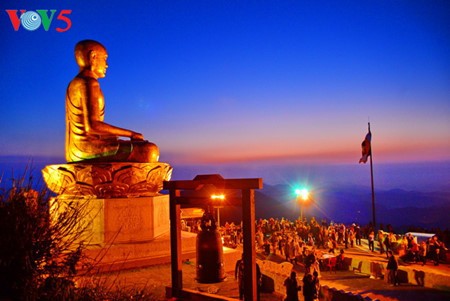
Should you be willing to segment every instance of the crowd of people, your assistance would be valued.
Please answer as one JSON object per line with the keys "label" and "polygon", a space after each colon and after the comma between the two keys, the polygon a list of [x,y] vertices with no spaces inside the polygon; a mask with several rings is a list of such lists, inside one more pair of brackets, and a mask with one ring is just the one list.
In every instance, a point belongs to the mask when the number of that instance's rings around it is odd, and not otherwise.
{"label": "crowd of people", "polygon": [[[325,219],[319,222],[313,217],[309,222],[305,219],[292,221],[284,218],[278,219],[271,218],[269,219],[257,219],[256,226],[255,242],[257,250],[266,255],[272,254],[284,257],[286,261],[294,263],[303,263],[308,255],[312,252],[339,254],[341,249],[347,249],[361,244],[361,240],[363,237],[363,232],[360,226],[355,224],[347,226],[342,223],[328,223]],[[242,243],[242,233],[240,225],[226,222],[220,230],[224,239],[224,245],[233,247]]]}
{"label": "crowd of people", "polygon": [[[434,235],[425,240],[424,240],[419,243],[416,237],[409,233],[399,238],[401,239],[397,240],[397,252],[400,256],[402,260],[412,263],[422,263],[422,266],[426,264],[429,259],[433,264],[437,266],[441,262],[446,261],[446,254],[447,250],[448,250],[443,241],[439,240],[438,236]],[[388,242],[388,246],[393,243]]]}
{"label": "crowd of people", "polygon": [[[426,264],[430,260],[436,265],[446,260],[446,253],[447,249],[444,241],[439,239],[438,234],[420,242],[411,233],[403,235],[395,234],[392,226],[387,225],[387,233],[381,229],[375,232],[371,224],[362,227],[354,223],[349,225],[322,220],[318,222],[313,216],[310,221],[298,219],[294,221],[282,218],[257,219],[256,224],[256,235],[255,240],[257,250],[266,255],[272,254],[283,256],[285,260],[294,263],[303,263],[308,266],[307,256],[312,252],[317,256],[323,253],[343,254],[340,250],[351,248],[355,246],[362,246],[361,239],[367,239],[369,251],[376,252],[376,245],[380,254],[385,254],[388,260],[388,251],[398,254],[403,261]],[[224,238],[224,246],[235,247],[241,243],[243,238],[240,225],[226,222],[220,229]]]}
{"label": "crowd of people", "polygon": [[[371,224],[362,227],[354,223],[349,225],[342,223],[329,222],[325,220],[317,221],[314,217],[309,220],[299,219],[293,221],[283,218],[258,219],[255,223],[256,232],[255,237],[256,250],[259,254],[267,256],[271,255],[280,256],[285,260],[295,264],[303,265],[305,271],[302,290],[305,300],[316,300],[320,286],[319,282],[320,270],[324,268],[322,259],[326,253],[336,258],[336,269],[345,269],[344,264],[345,249],[362,246],[362,239],[367,239],[369,252],[379,252],[386,255],[388,262],[386,267],[388,271],[388,282],[392,285],[398,285],[397,272],[399,266],[395,253],[404,261],[426,264],[429,259],[436,265],[445,260],[447,249],[443,241],[439,240],[437,234],[424,241],[419,242],[412,234],[400,235],[395,234],[392,226],[388,225],[386,233],[383,229],[376,231]],[[243,243],[242,224],[227,222],[222,226],[218,228],[223,238],[224,245],[233,248]],[[301,289],[294,270],[284,283],[286,290],[286,301],[298,300],[298,293]],[[191,223],[190,227],[195,233],[201,229],[196,225]]]}
{"label": "crowd of people", "polygon": [[319,272],[315,271],[311,274],[306,272],[302,280],[303,286],[303,291],[301,286],[297,283],[297,275],[295,271],[292,271],[289,277],[284,281],[284,285],[286,288],[286,296],[285,301],[299,301],[298,292],[302,290],[305,301],[313,301],[318,299],[320,288],[320,283],[318,273]]}

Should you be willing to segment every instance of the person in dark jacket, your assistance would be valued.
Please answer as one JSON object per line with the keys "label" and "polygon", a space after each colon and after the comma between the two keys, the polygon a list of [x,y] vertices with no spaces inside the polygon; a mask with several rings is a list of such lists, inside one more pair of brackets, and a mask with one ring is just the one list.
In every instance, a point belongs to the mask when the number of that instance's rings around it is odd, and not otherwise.
{"label": "person in dark jacket", "polygon": [[301,291],[301,286],[298,285],[296,278],[296,272],[292,271],[289,277],[284,281],[284,285],[286,288],[286,297],[283,301],[299,301],[298,292],[300,289]]}
{"label": "person in dark jacket", "polygon": [[[238,281],[239,296],[239,300],[244,300],[244,255],[243,253],[241,259],[238,260],[235,265],[235,277]],[[256,273],[257,281],[256,279],[257,291],[257,301],[261,300],[260,299],[261,284],[262,280],[262,276],[259,265],[256,262]]]}
{"label": "person in dark jacket", "polygon": [[399,285],[398,278],[397,279],[398,264],[397,260],[394,255],[392,251],[388,251],[388,261],[386,269],[389,271],[388,277],[388,281],[391,285],[395,286]]}
{"label": "person in dark jacket", "polygon": [[315,300],[317,294],[316,287],[316,283],[312,274],[308,273],[304,275],[303,282],[303,292],[304,300],[307,301],[314,301],[314,298]]}

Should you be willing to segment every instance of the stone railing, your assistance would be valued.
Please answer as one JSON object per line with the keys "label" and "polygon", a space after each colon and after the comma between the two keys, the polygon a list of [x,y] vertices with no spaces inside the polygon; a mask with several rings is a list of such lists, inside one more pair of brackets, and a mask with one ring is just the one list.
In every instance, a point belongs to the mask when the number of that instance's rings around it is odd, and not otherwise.
{"label": "stone railing", "polygon": [[[278,263],[268,260],[257,260],[257,262],[263,275],[262,284],[262,290],[270,292],[271,291],[281,295],[285,295],[286,290],[284,284],[285,279],[289,277],[293,267],[292,263],[286,262]],[[300,280],[301,279],[297,278],[299,285],[301,284]]]}

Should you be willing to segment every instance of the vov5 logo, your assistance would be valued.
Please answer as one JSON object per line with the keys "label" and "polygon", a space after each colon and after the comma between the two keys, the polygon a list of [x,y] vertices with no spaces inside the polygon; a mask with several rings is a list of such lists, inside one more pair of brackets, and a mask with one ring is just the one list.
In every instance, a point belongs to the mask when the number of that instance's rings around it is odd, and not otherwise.
{"label": "vov5 logo", "polygon": [[[34,31],[42,25],[45,31],[48,31],[51,25],[57,11],[56,9],[39,9],[35,11],[28,11],[21,9],[19,17],[18,10],[5,10],[9,17],[12,25],[15,31],[19,31],[20,25],[25,29],[29,31]],[[60,10],[56,17],[57,22],[58,20],[58,27],[54,28],[58,32],[64,32],[70,29],[72,25],[72,21],[67,15],[71,14],[72,10]]]}

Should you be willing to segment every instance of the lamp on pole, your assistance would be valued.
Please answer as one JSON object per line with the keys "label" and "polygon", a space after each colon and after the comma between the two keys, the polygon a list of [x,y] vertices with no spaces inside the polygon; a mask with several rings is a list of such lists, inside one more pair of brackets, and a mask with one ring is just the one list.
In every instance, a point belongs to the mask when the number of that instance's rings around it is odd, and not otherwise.
{"label": "lamp on pole", "polygon": [[303,220],[303,207],[305,203],[309,200],[310,196],[309,191],[306,189],[296,189],[295,192],[297,197],[296,197],[298,204],[299,202],[300,210],[300,218],[302,222]]}
{"label": "lamp on pole", "polygon": [[225,199],[225,195],[223,194],[215,194],[211,195],[211,200],[215,201],[219,201],[220,203],[219,205],[214,205],[215,208],[217,208],[217,226],[220,227],[220,208],[222,208],[223,207],[221,203],[224,199]]}

